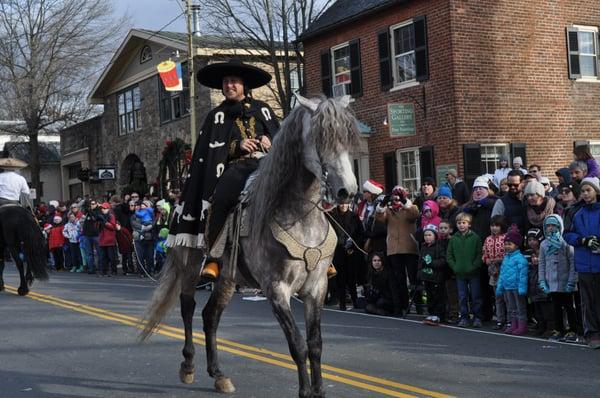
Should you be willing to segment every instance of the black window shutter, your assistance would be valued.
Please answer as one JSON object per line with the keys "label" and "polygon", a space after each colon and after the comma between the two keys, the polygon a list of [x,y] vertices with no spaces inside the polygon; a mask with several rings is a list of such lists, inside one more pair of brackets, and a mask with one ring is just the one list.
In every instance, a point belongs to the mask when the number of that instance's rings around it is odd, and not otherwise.
{"label": "black window shutter", "polygon": [[464,144],[463,147],[464,178],[468,187],[472,187],[474,181],[477,177],[481,175],[481,150],[479,144]]}
{"label": "black window shutter", "polygon": [[567,49],[568,63],[569,79],[576,79],[581,77],[579,57],[578,40],[578,30],[575,28],[566,28],[567,36]]}
{"label": "black window shutter", "polygon": [[[419,149],[419,156],[420,170],[421,180],[426,177],[432,177],[436,179],[435,167],[434,162],[434,150],[433,146],[424,146]],[[439,182],[436,183],[439,185]]]}
{"label": "black window shutter", "polygon": [[414,27],[415,55],[416,73],[416,81],[424,81],[429,79],[428,59],[427,38],[427,31],[426,16],[420,16],[413,19]]}
{"label": "black window shutter", "polygon": [[512,143],[511,146],[511,159],[513,159],[516,157],[521,157],[523,161],[522,168],[527,168],[528,166],[526,154],[526,144],[524,143]]}
{"label": "black window shutter", "polygon": [[581,146],[585,146],[589,145],[590,142],[586,140],[576,140],[578,141],[574,141],[573,146],[575,148]]}
{"label": "black window shutter", "polygon": [[384,153],[384,176],[386,192],[389,193],[391,192],[394,186],[398,184],[397,164],[396,153],[394,152]]}
{"label": "black window shutter", "polygon": [[321,52],[321,70],[322,90],[323,94],[327,97],[332,97],[332,85],[331,62],[331,56],[330,51],[331,50],[327,49]]}
{"label": "black window shutter", "polygon": [[361,40],[357,39],[350,42],[349,44],[351,76],[350,93],[348,93],[354,97],[362,96],[362,75],[361,68],[360,45],[360,41]]}
{"label": "black window shutter", "polygon": [[380,83],[382,91],[389,91],[392,87],[393,83],[392,76],[392,69],[390,41],[390,37],[389,28],[385,28],[387,29],[382,30],[377,33],[378,43],[378,50],[380,70]]}

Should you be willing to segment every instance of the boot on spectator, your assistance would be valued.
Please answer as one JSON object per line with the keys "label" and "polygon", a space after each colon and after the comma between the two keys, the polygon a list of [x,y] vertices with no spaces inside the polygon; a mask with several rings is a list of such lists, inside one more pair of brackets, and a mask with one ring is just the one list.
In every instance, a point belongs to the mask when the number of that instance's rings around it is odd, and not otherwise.
{"label": "boot on spectator", "polygon": [[518,321],[516,318],[512,318],[514,319],[511,319],[510,326],[509,326],[505,329],[504,333],[509,334],[513,334],[516,329],[517,329]]}

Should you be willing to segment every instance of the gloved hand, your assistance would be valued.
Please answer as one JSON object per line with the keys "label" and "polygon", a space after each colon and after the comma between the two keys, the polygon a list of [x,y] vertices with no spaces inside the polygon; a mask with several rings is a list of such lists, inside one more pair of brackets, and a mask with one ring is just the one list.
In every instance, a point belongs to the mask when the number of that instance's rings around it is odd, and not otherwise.
{"label": "gloved hand", "polygon": [[580,244],[583,246],[588,248],[592,250],[596,250],[600,248],[600,241],[598,237],[593,235],[582,238],[580,238]]}
{"label": "gloved hand", "polygon": [[427,265],[431,264],[432,260],[432,257],[428,254],[426,255],[425,255],[423,259],[426,265],[427,263]]}
{"label": "gloved hand", "polygon": [[345,241],[344,247],[346,250],[351,249],[353,246],[353,242],[351,238],[347,238],[346,243]]}
{"label": "gloved hand", "polygon": [[543,280],[539,282],[539,288],[546,294],[550,293],[549,287],[546,281]]}
{"label": "gloved hand", "polygon": [[570,293],[574,291],[576,286],[575,287],[575,283],[571,282],[567,283],[565,290],[567,293]]}

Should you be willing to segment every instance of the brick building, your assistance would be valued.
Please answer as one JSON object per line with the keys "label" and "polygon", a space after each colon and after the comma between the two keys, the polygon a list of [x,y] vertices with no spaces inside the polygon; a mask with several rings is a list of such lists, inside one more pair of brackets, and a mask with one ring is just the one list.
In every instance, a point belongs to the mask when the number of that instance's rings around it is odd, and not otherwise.
{"label": "brick building", "polygon": [[[61,164],[63,180],[63,198],[67,199],[82,195],[103,196],[121,192],[134,183],[149,187],[159,176],[159,166],[165,141],[179,138],[191,143],[189,103],[189,76],[187,72],[187,35],[183,33],[132,29],[117,50],[91,91],[88,99],[91,103],[103,105],[103,114],[70,127],[61,132]],[[241,40],[233,43],[231,39],[213,36],[194,37],[195,54],[194,61],[196,71],[209,63],[227,60],[233,57],[269,70],[264,63],[265,55],[256,50],[248,50],[249,44]],[[183,92],[166,92],[157,72],[157,65],[168,59],[182,62]],[[199,129],[207,113],[224,99],[221,92],[196,84],[196,125]],[[270,103],[277,113],[273,92],[268,86],[253,91],[256,97]],[[90,181],[82,182],[79,178],[81,168],[90,170]]]}
{"label": "brick building", "polygon": [[572,147],[582,142],[590,143],[596,158],[600,157],[600,84],[598,68],[598,27],[600,23],[600,8],[595,0],[540,1],[536,0],[373,0],[369,1],[337,0],[299,39],[305,48],[307,93],[332,95],[351,94],[354,99],[353,108],[358,118],[372,129],[368,141],[369,175],[390,187],[398,183],[417,191],[422,177],[433,176],[440,182],[448,168],[455,168],[470,182],[479,174],[494,172],[501,154],[522,157],[527,165],[533,163],[541,165],[543,174],[555,180],[554,171],[572,161]]}

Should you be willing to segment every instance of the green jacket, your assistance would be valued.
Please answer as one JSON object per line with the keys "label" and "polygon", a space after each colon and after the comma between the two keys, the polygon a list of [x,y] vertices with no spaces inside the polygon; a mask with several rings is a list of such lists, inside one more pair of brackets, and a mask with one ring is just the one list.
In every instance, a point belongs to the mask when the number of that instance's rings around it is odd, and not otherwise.
{"label": "green jacket", "polygon": [[463,235],[459,232],[455,233],[449,240],[447,252],[447,262],[451,269],[459,276],[468,276],[476,273],[482,265],[482,244],[479,236],[470,230],[467,234]]}

